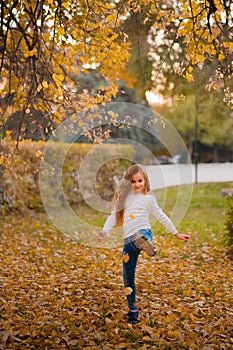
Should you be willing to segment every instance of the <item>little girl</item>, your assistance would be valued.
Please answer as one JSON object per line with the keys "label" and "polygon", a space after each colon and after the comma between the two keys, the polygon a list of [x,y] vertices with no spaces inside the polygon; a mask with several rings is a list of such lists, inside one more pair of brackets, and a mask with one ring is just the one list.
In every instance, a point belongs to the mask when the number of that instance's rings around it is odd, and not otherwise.
{"label": "little girl", "polygon": [[152,233],[148,215],[151,214],[162,223],[165,228],[177,238],[187,242],[190,236],[178,233],[175,227],[171,221],[158,205],[154,195],[150,191],[150,187],[147,173],[141,165],[136,164],[129,167],[124,176],[115,194],[115,205],[113,211],[106,221],[102,231],[97,234],[97,239],[100,241],[108,234],[114,226],[123,226],[124,239],[123,256],[123,276],[124,286],[127,292],[127,300],[129,310],[127,316],[130,323],[135,324],[138,322],[139,314],[138,308],[135,304],[136,298],[135,273],[139,255],[142,249],[150,256],[154,256],[156,252],[152,244]]}

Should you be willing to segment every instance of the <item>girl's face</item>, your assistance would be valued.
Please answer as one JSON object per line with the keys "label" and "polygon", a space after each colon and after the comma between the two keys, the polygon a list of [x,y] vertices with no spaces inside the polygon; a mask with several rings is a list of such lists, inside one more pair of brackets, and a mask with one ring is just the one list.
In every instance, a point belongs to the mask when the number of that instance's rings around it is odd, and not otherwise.
{"label": "girl's face", "polygon": [[131,182],[133,191],[137,193],[142,193],[145,188],[145,179],[143,174],[139,172],[139,173],[136,174],[132,176],[132,178]]}

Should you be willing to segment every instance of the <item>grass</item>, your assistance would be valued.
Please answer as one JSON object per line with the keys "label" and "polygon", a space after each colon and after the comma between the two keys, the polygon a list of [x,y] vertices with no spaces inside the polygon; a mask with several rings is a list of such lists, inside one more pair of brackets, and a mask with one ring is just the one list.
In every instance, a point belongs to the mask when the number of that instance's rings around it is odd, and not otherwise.
{"label": "grass", "polygon": [[[188,233],[188,232],[192,233],[199,232],[199,240],[210,243],[214,241],[217,244],[222,244],[222,239],[226,217],[227,199],[220,196],[221,189],[229,187],[232,187],[233,184],[229,183],[209,183],[207,184],[195,184],[193,188],[191,200],[186,214],[178,227],[179,230]],[[177,187],[173,188],[169,188],[166,195],[167,197],[164,210],[168,215],[175,202],[177,195]],[[159,202],[161,194],[161,190],[155,192]]]}
{"label": "grass", "polygon": [[193,191],[192,199],[190,204],[189,209],[181,225],[182,229],[193,227],[193,230],[199,231],[199,239],[203,241],[210,242],[214,241],[216,245],[217,244],[222,244],[223,233],[225,229],[226,214],[227,202],[226,198],[221,197],[220,193],[222,188],[229,187],[231,186],[231,184],[218,183],[214,184],[203,184],[195,185]]}

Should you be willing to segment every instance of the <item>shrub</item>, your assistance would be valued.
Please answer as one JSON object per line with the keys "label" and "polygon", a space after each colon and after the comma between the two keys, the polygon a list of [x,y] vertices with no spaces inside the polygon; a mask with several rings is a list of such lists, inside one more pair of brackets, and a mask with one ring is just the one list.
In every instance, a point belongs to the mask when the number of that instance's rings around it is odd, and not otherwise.
{"label": "shrub", "polygon": [[[0,207],[7,210],[14,209],[19,210],[32,209],[38,211],[44,210],[40,192],[39,179],[40,171],[43,172],[43,168],[40,168],[41,163],[41,159],[45,146],[45,142],[34,142],[28,141],[20,142],[18,149],[13,142],[2,140],[0,147],[0,154],[4,160],[8,158],[9,162],[3,162],[0,166]],[[78,179],[78,170],[80,165],[84,158],[95,146],[90,144],[72,144],[67,154],[67,144],[60,142],[51,142],[46,147],[46,160],[47,164],[54,168],[54,177],[50,176],[50,183],[49,190],[54,192],[54,201],[60,193],[55,193],[56,171],[56,163],[59,164],[59,156],[64,153],[64,162],[62,166],[62,183],[64,195],[69,203],[75,205],[83,203],[83,198],[79,188]],[[98,154],[96,160],[100,166],[96,178],[93,179],[93,174],[87,171],[85,175],[85,180],[90,180],[91,187],[86,186],[88,192],[93,186],[93,182],[96,183],[96,190],[100,196],[108,201],[113,194],[115,185],[114,180],[114,176],[121,177],[123,172],[130,163],[129,159],[132,159],[135,151],[130,145],[104,145]],[[104,147],[106,147],[108,155],[109,161],[105,161],[104,154],[105,154]],[[118,158],[114,158],[117,152]]]}
{"label": "shrub", "polygon": [[16,147],[14,141],[1,140],[0,153],[8,161],[1,165],[0,172],[0,190],[2,194],[0,201],[0,207],[9,210],[13,209],[24,210],[27,208],[31,209],[42,210],[43,208],[42,202],[40,197],[39,184],[38,180],[39,176],[39,171],[40,157],[44,148],[44,142],[28,142],[30,141],[21,142],[17,148]]}

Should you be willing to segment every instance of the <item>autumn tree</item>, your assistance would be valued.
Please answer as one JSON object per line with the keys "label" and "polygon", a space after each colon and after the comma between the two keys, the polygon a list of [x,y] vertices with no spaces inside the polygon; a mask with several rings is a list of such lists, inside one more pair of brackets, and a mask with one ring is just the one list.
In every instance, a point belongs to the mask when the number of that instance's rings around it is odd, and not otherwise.
{"label": "autumn tree", "polygon": [[182,1],[176,2],[163,0],[157,2],[145,1],[134,1],[129,17],[124,21],[124,31],[128,34],[131,41],[131,54],[129,63],[127,67],[132,77],[138,77],[134,82],[134,87],[140,90],[141,95],[145,94],[146,89],[155,89],[170,97],[180,95],[179,86],[183,76],[188,82],[194,81],[193,70],[196,66],[204,73],[206,86],[210,89],[216,89],[220,88],[224,90],[224,99],[227,104],[232,105],[232,48],[232,25],[233,5],[231,1],[220,1],[216,0],[204,1]]}
{"label": "autumn tree", "polygon": [[[155,4],[150,3],[148,10],[135,7],[136,14],[131,14],[126,23],[133,33],[132,52],[138,52],[138,55],[130,56],[130,60],[127,66],[133,77],[137,71],[143,72],[142,77],[136,80],[134,85],[143,95],[149,86],[169,98],[169,102],[173,104],[173,108],[159,110],[174,123],[191,151],[195,137],[195,119],[197,114],[199,123],[198,138],[206,144],[214,146],[214,150],[220,145],[232,146],[232,119],[230,109],[227,107],[232,105],[232,36],[231,32],[232,18],[232,2],[198,2],[193,1],[176,3],[167,1],[160,1]],[[136,21],[147,29],[143,32],[139,29],[133,32],[133,25]],[[139,84],[151,74],[151,79],[147,85]],[[144,33],[148,32],[146,44],[140,46],[138,42],[145,42]],[[180,100],[176,109],[174,107],[177,103],[177,99]],[[139,58],[143,52],[143,59]]]}
{"label": "autumn tree", "polygon": [[[2,123],[4,123],[4,115],[11,104],[15,111],[22,110],[23,112],[19,129],[31,108],[42,111],[58,123],[66,117],[68,112],[71,114],[110,100],[117,92],[116,81],[128,58],[129,43],[124,42],[124,34],[120,30],[118,17],[123,16],[126,8],[118,8],[114,2],[108,3],[101,1],[66,1],[40,0],[32,1],[28,0],[20,1],[1,1],[1,21],[0,26],[1,48],[0,66],[1,84],[1,95]],[[98,67],[99,72],[107,79],[108,85],[100,88],[88,95],[76,78],[81,72],[88,74],[86,68],[91,66]],[[123,35],[120,42],[116,40],[119,35]]]}
{"label": "autumn tree", "polygon": [[[166,77],[162,74],[169,69],[185,77],[189,82],[193,81],[193,67],[197,66],[202,69],[211,62],[213,69],[205,81],[208,86],[215,89],[222,85],[226,102],[231,104],[232,18],[232,3],[228,0],[213,0],[201,1],[195,0],[174,2],[167,0],[155,2],[147,0],[114,0],[107,2],[100,0],[34,0],[3,0],[1,4],[0,33],[1,40],[0,53],[1,124],[5,123],[5,116],[11,105],[14,111],[22,111],[22,116],[18,128],[20,129],[31,110],[39,110],[54,122],[59,123],[68,116],[76,115],[81,110],[90,108],[95,109],[97,105],[106,103],[117,95],[117,81],[123,77],[138,91],[138,95],[142,100],[146,90],[166,84]],[[81,72],[87,74],[89,66],[98,71],[108,83],[89,92],[76,78]],[[86,121],[81,116],[76,119],[80,127],[85,127]],[[179,63],[173,64],[173,55],[180,57]],[[163,52],[161,43],[167,47]]]}

